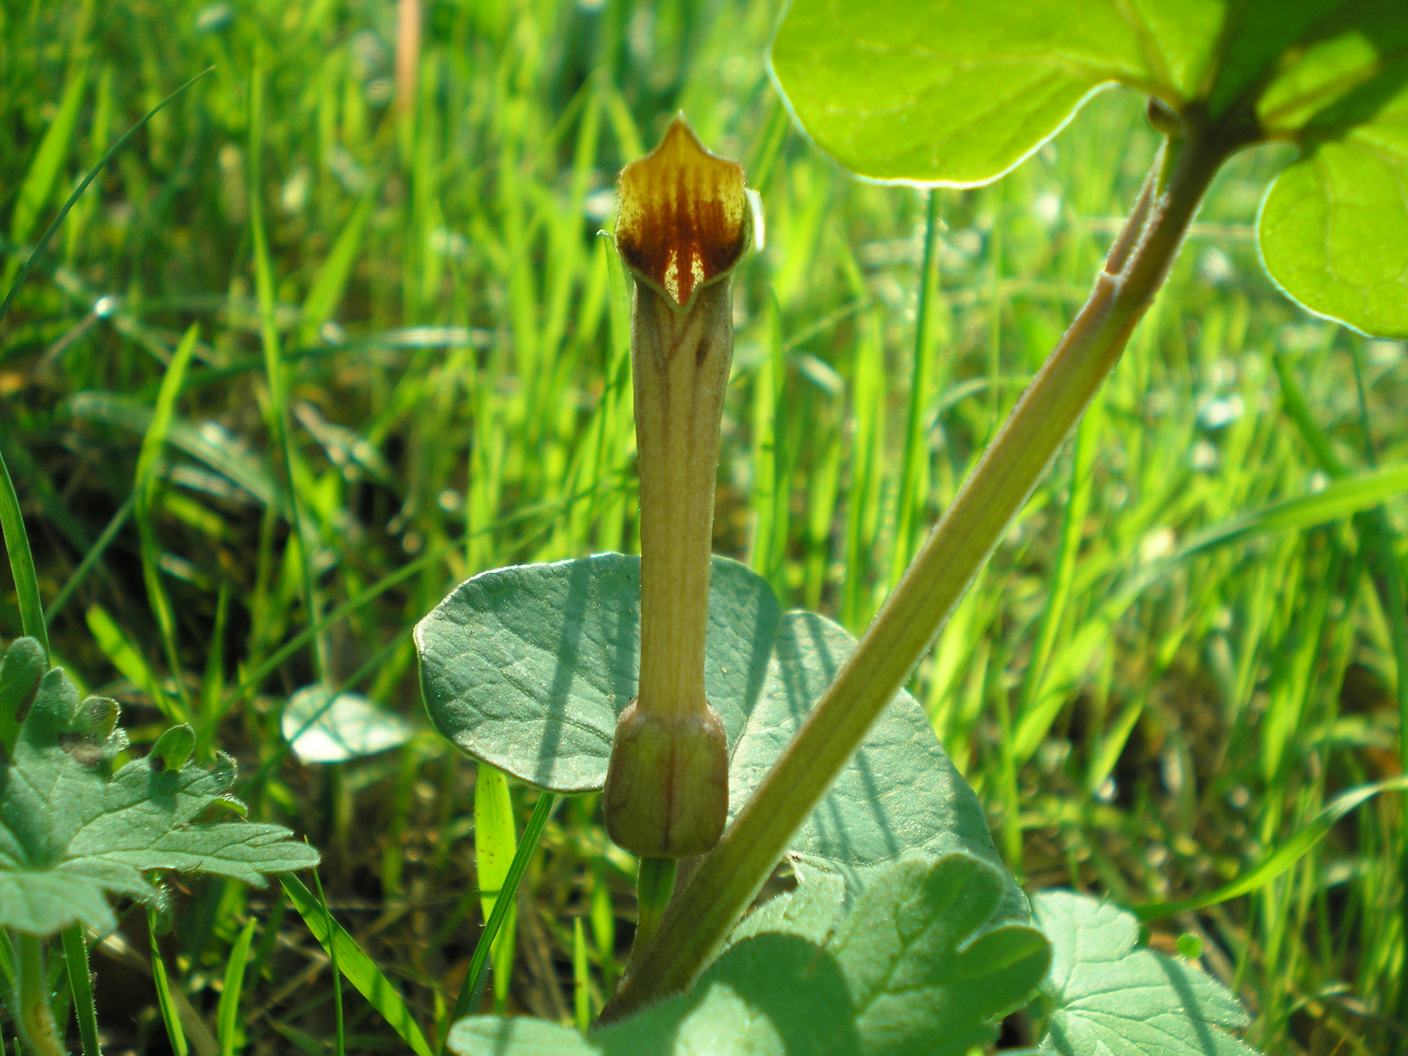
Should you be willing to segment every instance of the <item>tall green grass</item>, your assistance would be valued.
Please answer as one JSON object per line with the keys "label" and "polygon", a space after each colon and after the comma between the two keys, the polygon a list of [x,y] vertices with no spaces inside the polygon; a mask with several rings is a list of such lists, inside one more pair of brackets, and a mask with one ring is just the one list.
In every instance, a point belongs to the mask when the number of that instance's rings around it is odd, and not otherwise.
{"label": "tall green grass", "polygon": [[[503,1006],[571,1021],[609,994],[629,941],[630,862],[604,840],[591,796],[561,805],[522,874],[512,939],[475,954],[484,914],[474,866],[513,855],[513,831],[498,823],[490,851],[475,845],[474,767],[428,737],[386,756],[324,769],[299,766],[279,737],[278,712],[293,689],[320,680],[419,715],[410,625],[462,577],[501,564],[636,547],[626,281],[607,241],[614,176],[682,106],[707,144],[745,162],[767,208],[767,245],[737,281],[738,340],[721,469],[716,549],[751,560],[790,604],[819,606],[860,631],[1080,301],[1155,146],[1137,100],[1102,95],[1050,146],[993,189],[926,194],[853,182],[793,132],[763,68],[774,11],[745,3],[425,2],[414,79],[397,70],[394,4],[124,4],[15,2],[0,8],[0,277],[11,283],[76,183],[135,120],[206,65],[215,71],[155,115],[76,201],[0,326],[0,443],[28,529],[54,653],[83,684],[121,698],[140,742],[177,713],[242,761],[243,797],[322,847],[325,899],[213,886],[184,896],[161,961],[141,938],[105,937],[93,948],[99,1018],[114,1043],[155,1052],[182,993],[224,1052],[316,1051],[334,1033],[351,1052],[413,1036],[437,1045],[472,961],[512,973]],[[1087,887],[1145,907],[1157,944],[1189,931],[1256,1014],[1250,1040],[1271,1052],[1379,1054],[1406,1042],[1403,794],[1386,791],[1338,813],[1349,790],[1401,773],[1401,668],[1408,653],[1402,587],[1408,354],[1302,315],[1259,272],[1251,225],[1270,155],[1240,157],[1219,182],[1167,288],[1101,397],[915,678],[938,735],[982,794],[1009,862],[1030,884]],[[24,599],[4,583],[0,635],[19,634]],[[170,981],[125,988],[117,966],[136,962]],[[354,988],[339,1013],[328,947]],[[520,838],[535,796],[510,789]]]}

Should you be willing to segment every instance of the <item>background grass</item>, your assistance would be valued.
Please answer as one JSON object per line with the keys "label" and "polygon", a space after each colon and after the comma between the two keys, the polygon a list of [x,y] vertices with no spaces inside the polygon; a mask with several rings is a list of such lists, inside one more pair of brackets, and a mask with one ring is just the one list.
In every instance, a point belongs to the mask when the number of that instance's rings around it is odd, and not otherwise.
{"label": "background grass", "polygon": [[[371,760],[311,769],[292,760],[278,730],[281,707],[295,689],[321,679],[421,722],[409,627],[460,579],[494,565],[637,547],[624,281],[607,240],[614,176],[682,107],[707,145],[743,161],[767,208],[767,245],[737,280],[738,342],[725,428],[715,549],[750,560],[791,604],[819,607],[859,632],[1081,300],[1157,143],[1135,98],[1100,95],[1058,139],[998,186],[932,196],[937,238],[923,333],[916,333],[929,196],[853,182],[793,131],[764,70],[775,5],[474,0],[379,3],[10,2],[0,7],[0,276],[6,289],[72,187],[120,133],[194,72],[215,70],[155,117],[78,201],[0,330],[0,442],[24,507],[56,658],[84,686],[120,698],[138,746],[179,717],[241,760],[243,797],[323,849],[322,885],[334,921],[290,913],[279,892],[197,884],[157,942],[172,985],[160,1011],[142,914],[93,949],[99,1013],[110,1052],[163,1050],[163,1011],[182,1020],[192,1052],[369,1051],[398,1043],[385,1015],[338,982],[382,975],[437,1042],[489,905],[475,886],[474,766],[428,735]],[[1186,932],[1256,1017],[1248,1040],[1272,1052],[1381,1054],[1406,1043],[1403,797],[1380,795],[1322,825],[1326,837],[1277,876],[1257,864],[1304,832],[1340,792],[1401,773],[1395,653],[1406,631],[1391,589],[1408,511],[1400,497],[1357,519],[1313,500],[1304,517],[1236,520],[1271,503],[1315,494],[1333,478],[1408,464],[1406,349],[1312,319],[1283,299],[1258,267],[1251,225],[1273,152],[1238,158],[1219,181],[1164,293],[1103,393],[914,681],[938,734],[983,797],[1010,865],[1031,885],[1095,889],[1131,905],[1182,900],[1251,874],[1250,890],[1217,905],[1152,921],[1151,941],[1167,948]],[[631,861],[604,840],[593,796],[559,803],[522,882],[514,936],[485,1002],[568,1021],[600,1007],[629,940]],[[337,971],[316,939],[342,928],[372,965],[335,943]],[[501,824],[486,854],[502,876],[513,835]],[[4,582],[0,634],[19,633],[15,593]],[[520,833],[535,795],[510,787]]]}

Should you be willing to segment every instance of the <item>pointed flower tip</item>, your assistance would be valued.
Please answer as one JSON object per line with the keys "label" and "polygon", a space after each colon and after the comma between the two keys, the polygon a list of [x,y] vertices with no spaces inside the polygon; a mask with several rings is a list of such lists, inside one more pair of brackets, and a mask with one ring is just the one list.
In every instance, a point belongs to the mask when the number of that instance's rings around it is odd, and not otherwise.
{"label": "pointed flower tip", "polygon": [[681,114],[674,119],[656,149],[642,159],[627,165],[620,175],[616,244],[627,266],[680,307],[688,307],[699,287],[727,276],[747,251],[750,239],[750,211],[742,166],[706,151]]}

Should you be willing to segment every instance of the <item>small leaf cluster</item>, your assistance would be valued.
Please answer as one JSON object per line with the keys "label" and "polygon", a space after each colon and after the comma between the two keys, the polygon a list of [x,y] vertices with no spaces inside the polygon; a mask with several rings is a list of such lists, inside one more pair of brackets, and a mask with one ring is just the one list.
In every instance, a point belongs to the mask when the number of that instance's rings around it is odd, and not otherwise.
{"label": "small leaf cluster", "polygon": [[990,864],[962,853],[942,856],[907,855],[874,874],[849,911],[841,878],[823,873],[758,908],[737,926],[726,948],[690,992],[584,1037],[568,1027],[535,1019],[477,1016],[460,1021],[450,1033],[449,1048],[456,1053],[560,1053],[566,1056],[626,1056],[633,1053],[688,1054],[825,1052],[837,1056],[908,1054],[962,1056],[994,1041],[1000,1017],[1029,1005],[1039,1023],[1038,1056],[1255,1056],[1254,1051],[1227,1032],[1247,1026],[1248,1018],[1232,994],[1190,962],[1137,946],[1138,926],[1133,916],[1104,901],[1066,891],[1043,892],[1033,898],[1033,923],[997,922],[1005,877]]}
{"label": "small leaf cluster", "polygon": [[159,910],[165,908],[165,893],[151,874],[166,872],[214,875],[254,884],[263,883],[268,874],[310,867],[318,862],[318,853],[280,826],[243,821],[244,805],[230,793],[237,773],[233,760],[222,754],[207,768],[192,761],[195,733],[184,724],[165,731],[144,758],[121,762],[129,742],[118,724],[118,703],[103,697],[81,698],[64,671],[48,668],[42,647],[32,638],[20,638],[11,645],[0,664],[0,746],[6,755],[0,773],[0,926],[36,936],[51,935],[76,922],[101,931],[116,926],[111,898],[124,896]]}
{"label": "small leaf cluster", "polygon": [[890,181],[965,187],[988,182],[1008,172],[1058,132],[1091,95],[1109,85],[1121,85],[1148,96],[1156,126],[1169,134],[1219,139],[1229,152],[1267,141],[1294,145],[1296,157],[1270,185],[1257,221],[1262,260],[1275,281],[1302,306],[1368,332],[1394,337],[1408,336],[1408,42],[1408,18],[1401,0],[1159,0],[1084,0],[1077,18],[1065,0],[1029,0],[997,5],[978,0],[897,0],[861,5],[822,0],[794,0],[781,25],[771,55],[776,78],[801,123],[821,147],[859,175]]}

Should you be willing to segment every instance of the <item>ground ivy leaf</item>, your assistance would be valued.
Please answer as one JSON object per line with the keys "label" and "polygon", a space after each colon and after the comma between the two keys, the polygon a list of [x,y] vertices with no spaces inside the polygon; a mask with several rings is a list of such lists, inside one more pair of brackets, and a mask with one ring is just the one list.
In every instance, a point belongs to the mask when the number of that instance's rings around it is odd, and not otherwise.
{"label": "ground ivy leaf", "polygon": [[830,938],[842,917],[845,900],[845,885],[838,874],[822,872],[800,883],[798,887],[768,900],[741,920],[729,936],[728,944],[732,945],[758,934],[775,933],[799,936],[819,945],[824,945]]}
{"label": "ground ivy leaf", "polygon": [[[565,794],[601,788],[617,718],[635,693],[638,663],[639,558],[604,554],[578,560],[495,570],[467,580],[418,624],[415,634],[428,713],[435,728],[462,750],[532,784]],[[910,851],[966,851],[1001,867],[980,804],[936,741],[918,702],[902,692],[874,725],[864,745],[795,838],[790,851],[799,870],[838,872],[853,892],[863,886],[863,874]],[[725,724],[730,746],[730,811],[737,812],[855,644],[836,624],[811,613],[781,613],[766,582],[736,561],[713,559],[706,665],[707,696]],[[1012,881],[1004,912],[1025,919],[1025,901]]]}
{"label": "ground ivy leaf", "polygon": [[973,185],[1000,177],[1056,133],[1090,94],[1106,84],[1122,83],[1193,119],[1204,133],[1239,146],[1267,140],[1297,144],[1301,155],[1273,185],[1260,214],[1259,236],[1264,265],[1286,293],[1309,309],[1371,333],[1408,336],[1408,19],[1399,0],[1087,0],[1074,18],[1066,0],[891,0],[877,5],[847,4],[837,0],[792,0],[773,45],[772,70],[795,115],[816,143],[862,177],[937,185]]}
{"label": "ground ivy leaf", "polygon": [[564,1028],[533,1021],[475,1017],[456,1023],[448,1040],[452,1051],[465,1054],[490,1051],[515,1056],[554,1052],[626,1056],[645,1052],[666,1054],[773,1053],[887,1054],[924,1053],[928,1056],[959,1056],[996,1037],[995,1020],[1026,1002],[1049,964],[1050,946],[1040,931],[1025,925],[989,926],[1005,892],[1005,875],[970,855],[954,854],[943,857],[908,856],[878,871],[838,930],[817,942],[793,931],[765,928],[735,943],[710,967],[688,995],[673,998],[584,1039]]}
{"label": "ground ivy leaf", "polygon": [[1034,919],[1052,943],[1051,968],[1040,990],[1049,1008],[1046,1032],[1039,1051],[1044,1056],[1252,1056],[1255,1052],[1226,1031],[1246,1027],[1248,1017],[1232,994],[1193,964],[1147,949],[1135,949],[1139,929],[1134,916],[1109,903],[1066,892],[1044,892],[1032,897]]}
{"label": "ground ivy leaf", "polygon": [[[316,865],[318,854],[279,826],[238,821],[214,822],[204,817],[215,807],[243,809],[228,793],[236,775],[233,762],[222,756],[210,770],[194,765],[168,769],[151,756],[131,762],[112,773],[113,758],[127,743],[116,723],[117,704],[99,697],[82,701],[63,672],[50,669],[39,681],[19,729],[13,754],[0,771],[0,926],[38,935],[53,934],[76,920],[101,931],[116,926],[108,897],[121,894],[160,907],[164,894],[146,875],[154,870],[214,874],[251,883],[262,882],[267,874]],[[184,735],[166,738],[164,752],[179,759]],[[0,678],[5,694],[17,692],[7,679]]]}
{"label": "ground ivy leaf", "polygon": [[317,684],[304,687],[291,695],[281,717],[281,733],[299,759],[305,763],[334,763],[375,754],[402,745],[414,735],[415,729],[406,719],[375,704],[363,695],[347,692],[336,692],[329,687]]}

